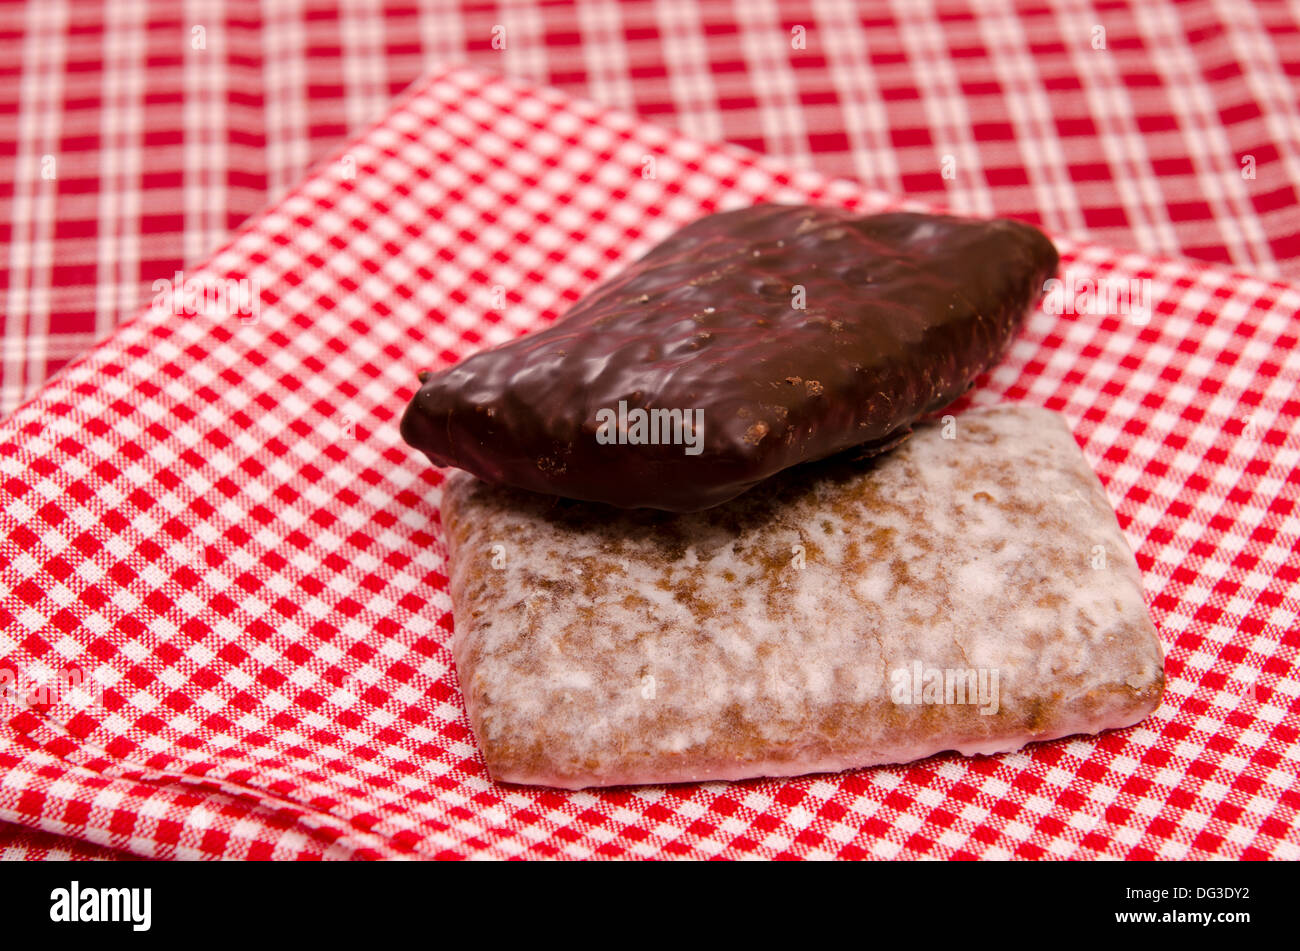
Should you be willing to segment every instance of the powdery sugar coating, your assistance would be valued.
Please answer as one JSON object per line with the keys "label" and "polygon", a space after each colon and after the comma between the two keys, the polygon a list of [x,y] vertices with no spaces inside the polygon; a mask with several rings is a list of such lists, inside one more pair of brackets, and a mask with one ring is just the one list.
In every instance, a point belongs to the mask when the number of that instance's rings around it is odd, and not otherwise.
{"label": "powdery sugar coating", "polygon": [[[451,552],[451,589],[456,615],[455,657],[475,734],[496,780],[570,788],[803,774],[914,760],[948,749],[971,755],[1012,750],[1033,741],[1132,725],[1158,706],[1163,686],[1162,652],[1143,600],[1138,569],[1102,489],[1061,418],[1043,409],[1005,406],[963,414],[947,440],[940,424],[923,424],[903,446],[875,462],[846,458],[795,468],[723,506],[687,515],[615,509],[491,486],[458,471],[446,483],[443,511]],[[922,669],[997,671],[998,711],[986,716],[976,704],[897,703],[891,696],[893,670]]]}

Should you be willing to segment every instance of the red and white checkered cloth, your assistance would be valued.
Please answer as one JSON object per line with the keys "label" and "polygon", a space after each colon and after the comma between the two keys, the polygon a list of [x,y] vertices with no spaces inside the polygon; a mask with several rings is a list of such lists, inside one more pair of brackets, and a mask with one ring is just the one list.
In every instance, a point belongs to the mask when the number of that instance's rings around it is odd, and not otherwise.
{"label": "red and white checkered cloth", "polygon": [[124,852],[156,857],[645,856],[1299,857],[1297,543],[1300,288],[1212,268],[1061,241],[1066,273],[1109,282],[1150,279],[1151,314],[1033,316],[1008,357],[971,396],[976,404],[1023,400],[1063,412],[1104,483],[1135,549],[1167,655],[1168,691],[1158,712],[1134,728],[988,758],[935,757],[917,764],[803,778],[571,793],[496,785],[488,779],[468,726],[448,645],[452,627],[436,470],[401,442],[396,423],[422,366],[438,366],[551,321],[592,284],[699,214],[763,200],[808,201],[878,210],[888,198],[728,146],[705,145],[552,91],[457,68],[423,80],[389,117],[320,168],[191,277],[211,285],[243,278],[261,295],[256,318],[218,311],[178,317],[165,308],[147,309],[0,426],[0,655],[29,679],[76,667],[106,686],[100,699],[62,690],[47,704],[7,705],[0,740],[0,819]]}
{"label": "red and white checkered cloth", "polygon": [[392,97],[430,66],[461,60],[619,108],[706,141],[726,140],[885,191],[971,213],[1016,215],[1066,234],[1151,253],[1220,262],[1262,277],[1300,279],[1300,3],[1223,0],[1018,0],[1011,2],[808,0],[583,0],[573,5],[546,0],[294,0],[114,0],[110,3],[35,0],[0,4],[0,413],[8,413],[52,374],[150,299],[152,282],[203,260],[243,220],[278,198],[347,135],[382,117]]}

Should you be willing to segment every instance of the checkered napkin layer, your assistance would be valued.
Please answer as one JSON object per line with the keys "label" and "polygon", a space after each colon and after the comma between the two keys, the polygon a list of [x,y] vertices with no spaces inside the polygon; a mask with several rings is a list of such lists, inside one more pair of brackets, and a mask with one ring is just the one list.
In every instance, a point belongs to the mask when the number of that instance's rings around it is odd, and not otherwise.
{"label": "checkered napkin layer", "polygon": [[0,819],[144,857],[785,857],[1297,857],[1297,456],[1297,289],[1289,285],[1064,241],[1065,277],[1106,282],[1150,281],[1149,312],[1035,314],[1007,357],[967,401],[1039,403],[1064,414],[1104,483],[1137,554],[1167,654],[1168,690],[1160,711],[1135,728],[989,758],[935,757],[917,764],[810,777],[571,793],[497,785],[488,778],[469,729],[448,645],[453,625],[439,512],[441,475],[400,441],[396,423],[421,367],[436,367],[550,322],[595,282],[699,214],[765,200],[810,201],[878,211],[887,198],[727,146],[705,145],[557,92],[455,68],[422,81],[383,122],[347,147],[190,277],[213,287],[245,279],[261,303],[177,317],[169,302],[145,311],[0,426],[0,655],[23,679],[82,669],[101,687],[8,701],[0,741]]}
{"label": "checkered napkin layer", "polygon": [[727,140],[822,172],[966,213],[1015,215],[1099,243],[1216,262],[1265,278],[1300,279],[1300,6],[1278,0],[893,0],[524,0],[296,1],[242,0],[34,0],[0,6],[0,349],[0,416],[153,297],[152,283],[203,261],[239,223],[278,199],[318,161],[388,110],[391,98],[433,65],[461,61],[618,108],[704,141]]}

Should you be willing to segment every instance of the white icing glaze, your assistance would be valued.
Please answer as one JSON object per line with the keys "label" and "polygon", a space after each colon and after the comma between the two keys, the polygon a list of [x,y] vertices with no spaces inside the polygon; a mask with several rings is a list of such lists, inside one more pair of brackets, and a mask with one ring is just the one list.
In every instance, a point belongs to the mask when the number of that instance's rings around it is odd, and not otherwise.
{"label": "white icing glaze", "polygon": [[[452,554],[451,587],[456,613],[455,654],[473,726],[493,775],[500,780],[568,787],[789,775],[912,760],[951,748],[968,755],[1013,750],[1029,742],[1132,725],[1157,706],[1163,684],[1161,649],[1145,608],[1137,567],[1098,481],[1058,415],[1032,407],[1006,406],[963,414],[954,439],[943,439],[941,426],[926,426],[874,465],[838,459],[782,475],[724,506],[689,515],[614,510],[492,487],[459,472],[447,481],[443,509]],[[891,698],[891,672],[919,661],[925,669],[997,671],[998,712],[984,716],[974,704],[903,704]]]}

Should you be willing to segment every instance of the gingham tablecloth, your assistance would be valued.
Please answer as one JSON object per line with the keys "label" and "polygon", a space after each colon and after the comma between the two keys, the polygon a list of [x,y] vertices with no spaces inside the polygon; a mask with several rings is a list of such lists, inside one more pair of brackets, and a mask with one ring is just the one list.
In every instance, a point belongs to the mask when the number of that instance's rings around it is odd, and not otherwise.
{"label": "gingham tablecloth", "polygon": [[243,220],[279,197],[347,135],[382,117],[392,97],[429,67],[459,60],[595,100],[706,141],[726,140],[888,192],[975,214],[1010,214],[1107,245],[1223,263],[1264,278],[1300,278],[1300,4],[1295,0],[1028,0],[970,3],[947,0],[584,0],[572,5],[551,0],[347,0],[112,0],[32,0],[0,7],[0,416],[151,298],[152,282],[199,263]]}
{"label": "gingham tablecloth", "polygon": [[796,779],[570,793],[496,785],[487,778],[465,716],[448,645],[453,626],[438,508],[441,475],[400,441],[396,423],[422,366],[437,367],[552,320],[593,283],[699,214],[762,200],[811,201],[877,210],[891,199],[728,146],[705,145],[583,101],[467,69],[448,69],[423,80],[387,119],[344,149],[190,277],[210,285],[249,280],[261,306],[177,317],[166,304],[144,311],[0,426],[0,654],[27,673],[82,668],[105,687],[100,698],[62,690],[47,704],[7,705],[0,741],[0,819],[120,851],[153,857],[644,856],[1300,857],[1297,823],[1297,442],[1300,288],[1214,268],[1061,240],[1065,272],[1107,282],[1150,280],[1150,313],[1034,315],[1009,354],[967,402],[1025,401],[1063,412],[1104,483],[1135,550],[1167,656],[1168,691],[1160,710],[1137,727],[988,758],[934,757],[918,764]]}

